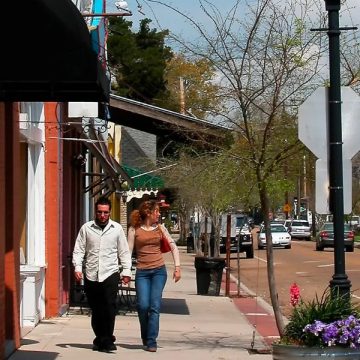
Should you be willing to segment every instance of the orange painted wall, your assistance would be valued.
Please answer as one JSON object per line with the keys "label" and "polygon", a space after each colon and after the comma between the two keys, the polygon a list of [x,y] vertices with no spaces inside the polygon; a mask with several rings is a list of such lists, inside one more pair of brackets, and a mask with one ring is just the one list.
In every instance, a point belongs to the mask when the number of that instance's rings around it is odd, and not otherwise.
{"label": "orange painted wall", "polygon": [[[5,218],[1,216],[0,221],[0,324],[5,324],[6,320],[5,315],[5,279],[4,275],[5,269]],[[4,141],[5,133],[5,104],[0,102],[0,203],[5,204],[5,140]],[[5,327],[0,325],[0,359],[4,359],[5,337]]]}
{"label": "orange painted wall", "polygon": [[45,103],[45,120],[47,125],[45,127],[46,146],[45,159],[45,231],[46,253],[46,262],[47,266],[45,276],[45,300],[46,304],[45,317],[51,317],[59,315],[60,300],[61,268],[60,260],[61,258],[59,228],[59,208],[59,175],[60,171],[59,162],[59,147],[58,142],[59,132],[57,124],[57,103]]}
{"label": "orange painted wall", "polygon": [[14,349],[20,347],[20,311],[19,307],[20,301],[19,296],[20,274],[19,257],[20,237],[18,211],[20,203],[17,189],[25,185],[20,183],[19,171],[20,151],[18,120],[18,110],[17,103],[6,103],[1,105],[0,118],[2,123],[0,132],[2,156],[0,163],[1,195],[0,200],[1,200],[7,215],[1,221],[2,234],[1,238],[5,238],[5,249],[3,243],[1,247],[5,252],[1,251],[0,261],[4,266],[4,274],[0,275],[1,295],[1,312],[5,318],[5,321],[1,321],[2,326],[5,330],[5,334],[1,333],[0,342],[0,348],[4,353],[4,347],[3,339],[13,341]]}
{"label": "orange painted wall", "polygon": [[[84,176],[82,174],[85,170],[85,166],[81,166],[73,159],[80,153],[85,154],[85,149],[83,145],[80,141],[64,141],[63,147],[62,170],[62,204],[63,208],[62,213],[62,227],[61,231],[62,235],[63,269],[63,303],[69,303],[71,295],[71,289],[74,285],[74,280],[73,267],[71,263],[72,253],[76,237],[81,225],[82,203],[82,196]],[[73,138],[79,137],[78,132],[74,129],[67,131],[66,136]]]}

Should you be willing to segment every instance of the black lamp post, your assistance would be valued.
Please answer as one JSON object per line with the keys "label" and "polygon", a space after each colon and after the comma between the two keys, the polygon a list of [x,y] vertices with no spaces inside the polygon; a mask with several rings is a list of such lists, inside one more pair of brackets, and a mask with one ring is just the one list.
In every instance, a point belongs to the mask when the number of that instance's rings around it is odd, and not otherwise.
{"label": "black lamp post", "polygon": [[330,282],[330,286],[333,294],[346,295],[350,296],[350,291],[351,283],[345,272],[344,235],[343,171],[342,140],[341,98],[340,65],[340,43],[339,39],[340,35],[339,20],[340,0],[325,0],[326,9],[328,12],[328,27],[327,31],[329,39],[329,58],[330,84],[328,96],[329,152],[330,210],[333,215],[334,231],[334,274]]}

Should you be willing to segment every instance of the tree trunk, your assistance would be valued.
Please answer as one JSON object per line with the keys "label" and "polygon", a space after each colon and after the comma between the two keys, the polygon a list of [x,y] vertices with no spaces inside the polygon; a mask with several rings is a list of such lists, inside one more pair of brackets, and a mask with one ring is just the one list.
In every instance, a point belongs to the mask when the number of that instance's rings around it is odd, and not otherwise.
{"label": "tree trunk", "polygon": [[284,331],[285,324],[284,323],[283,316],[281,312],[278,297],[276,284],[274,272],[274,267],[273,250],[271,234],[270,228],[269,213],[270,210],[269,205],[269,201],[266,186],[263,182],[259,190],[261,204],[261,208],[264,216],[264,222],[266,230],[266,244],[267,266],[268,283],[270,294],[271,301],[274,312],[276,322],[277,326],[280,336],[282,336]]}
{"label": "tree trunk", "polygon": [[186,204],[182,202],[181,201],[178,207],[179,225],[179,243],[182,244],[186,244],[187,238],[189,236],[190,228],[190,220],[189,222],[190,216],[190,212]]}

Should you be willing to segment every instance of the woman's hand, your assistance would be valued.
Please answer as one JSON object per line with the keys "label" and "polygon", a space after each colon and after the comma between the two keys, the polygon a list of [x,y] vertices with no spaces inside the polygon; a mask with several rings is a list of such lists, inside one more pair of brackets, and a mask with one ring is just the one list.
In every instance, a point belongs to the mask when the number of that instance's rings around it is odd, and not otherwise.
{"label": "woman's hand", "polygon": [[179,266],[176,266],[173,274],[173,278],[175,282],[178,282],[181,278],[181,271]]}

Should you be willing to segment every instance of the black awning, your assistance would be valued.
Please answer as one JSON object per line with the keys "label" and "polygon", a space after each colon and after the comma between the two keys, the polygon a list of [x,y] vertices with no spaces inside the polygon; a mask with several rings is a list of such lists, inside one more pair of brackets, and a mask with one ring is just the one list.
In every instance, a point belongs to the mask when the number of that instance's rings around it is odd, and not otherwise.
{"label": "black awning", "polygon": [[71,0],[18,0],[16,1],[6,1],[2,6],[2,23],[1,32],[2,58],[0,70],[0,101],[96,101],[109,101],[110,82],[104,69],[98,59],[96,52],[92,49],[90,35],[83,17]]}

